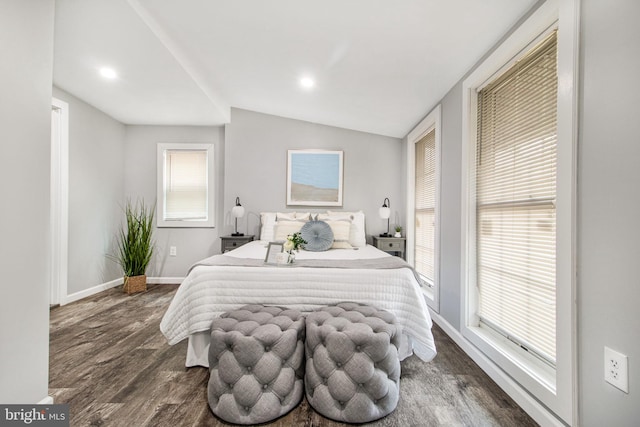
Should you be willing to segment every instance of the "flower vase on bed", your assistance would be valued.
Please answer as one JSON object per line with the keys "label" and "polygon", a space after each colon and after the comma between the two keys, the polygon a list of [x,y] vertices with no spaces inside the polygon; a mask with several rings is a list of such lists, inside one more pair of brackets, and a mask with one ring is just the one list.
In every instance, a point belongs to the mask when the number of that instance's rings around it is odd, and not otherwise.
{"label": "flower vase on bed", "polygon": [[297,232],[292,235],[289,235],[283,246],[284,251],[288,254],[287,259],[287,264],[292,264],[295,260],[295,251],[300,249],[304,249],[304,246],[307,242],[301,236],[299,232]]}

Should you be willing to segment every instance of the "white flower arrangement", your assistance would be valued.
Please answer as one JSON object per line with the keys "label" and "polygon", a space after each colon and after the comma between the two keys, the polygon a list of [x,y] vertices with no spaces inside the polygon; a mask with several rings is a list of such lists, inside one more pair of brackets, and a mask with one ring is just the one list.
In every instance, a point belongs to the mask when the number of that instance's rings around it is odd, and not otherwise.
{"label": "white flower arrangement", "polygon": [[304,249],[304,245],[308,242],[302,238],[299,232],[297,232],[292,235],[289,235],[282,248],[287,252],[291,254],[292,252],[300,249]]}

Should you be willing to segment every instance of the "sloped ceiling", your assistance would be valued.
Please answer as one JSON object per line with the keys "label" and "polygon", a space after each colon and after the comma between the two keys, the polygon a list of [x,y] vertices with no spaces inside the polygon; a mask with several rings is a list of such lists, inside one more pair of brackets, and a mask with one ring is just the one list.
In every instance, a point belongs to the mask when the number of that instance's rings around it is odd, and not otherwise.
{"label": "sloped ceiling", "polygon": [[[239,108],[389,136],[403,137],[494,44],[535,4],[536,0],[401,0],[322,0],[56,0],[54,84],[126,124],[219,125],[230,121],[230,107]],[[115,80],[105,80],[97,72],[104,66],[113,67],[119,75]],[[310,89],[301,88],[298,81],[305,76],[313,78],[316,85]]]}

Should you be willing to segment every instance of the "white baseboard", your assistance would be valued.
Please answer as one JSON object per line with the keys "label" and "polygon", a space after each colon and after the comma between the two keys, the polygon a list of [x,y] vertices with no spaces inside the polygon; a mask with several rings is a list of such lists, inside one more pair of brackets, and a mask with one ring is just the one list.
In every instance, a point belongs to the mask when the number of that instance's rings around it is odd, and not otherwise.
{"label": "white baseboard", "polygon": [[476,363],[479,365],[482,370],[530,416],[543,427],[549,426],[558,427],[566,427],[566,424],[561,421],[547,408],[526,391],[520,384],[516,382],[470,342],[457,330],[441,316],[429,309],[433,321]]}
{"label": "white baseboard", "polygon": [[[114,280],[97,285],[92,287],[66,296],[61,298],[60,305],[64,305],[96,294],[103,291],[123,284],[123,278],[119,278]],[[147,277],[147,284],[181,284],[185,277]]]}
{"label": "white baseboard", "polygon": [[54,404],[54,400],[52,396],[48,396],[46,397],[37,403],[39,405],[50,405]]}
{"label": "white baseboard", "polygon": [[67,295],[66,297],[62,296],[60,303],[60,305],[64,305],[93,295],[103,291],[123,284],[123,278],[119,278],[114,280],[94,286],[90,288],[71,294]]}

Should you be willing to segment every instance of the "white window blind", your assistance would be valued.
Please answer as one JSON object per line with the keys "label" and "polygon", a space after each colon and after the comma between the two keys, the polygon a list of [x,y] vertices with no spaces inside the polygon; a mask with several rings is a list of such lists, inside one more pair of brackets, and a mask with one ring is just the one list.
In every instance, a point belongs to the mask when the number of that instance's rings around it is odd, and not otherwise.
{"label": "white window blind", "polygon": [[165,169],[164,188],[165,193],[164,202],[164,220],[206,220],[208,216],[207,208],[208,204],[208,173],[207,168],[208,162],[206,150],[165,150]]}
{"label": "white window blind", "polygon": [[502,75],[478,92],[478,127],[476,161],[476,277],[479,294],[479,316],[482,323],[498,331],[554,365],[556,358],[556,218],[555,201],[556,197],[557,95],[557,63],[556,32],[540,43]]}
{"label": "white window blind", "polygon": [[432,287],[435,279],[434,269],[435,265],[435,215],[436,193],[436,149],[435,128],[415,143],[415,268],[426,280]]}

